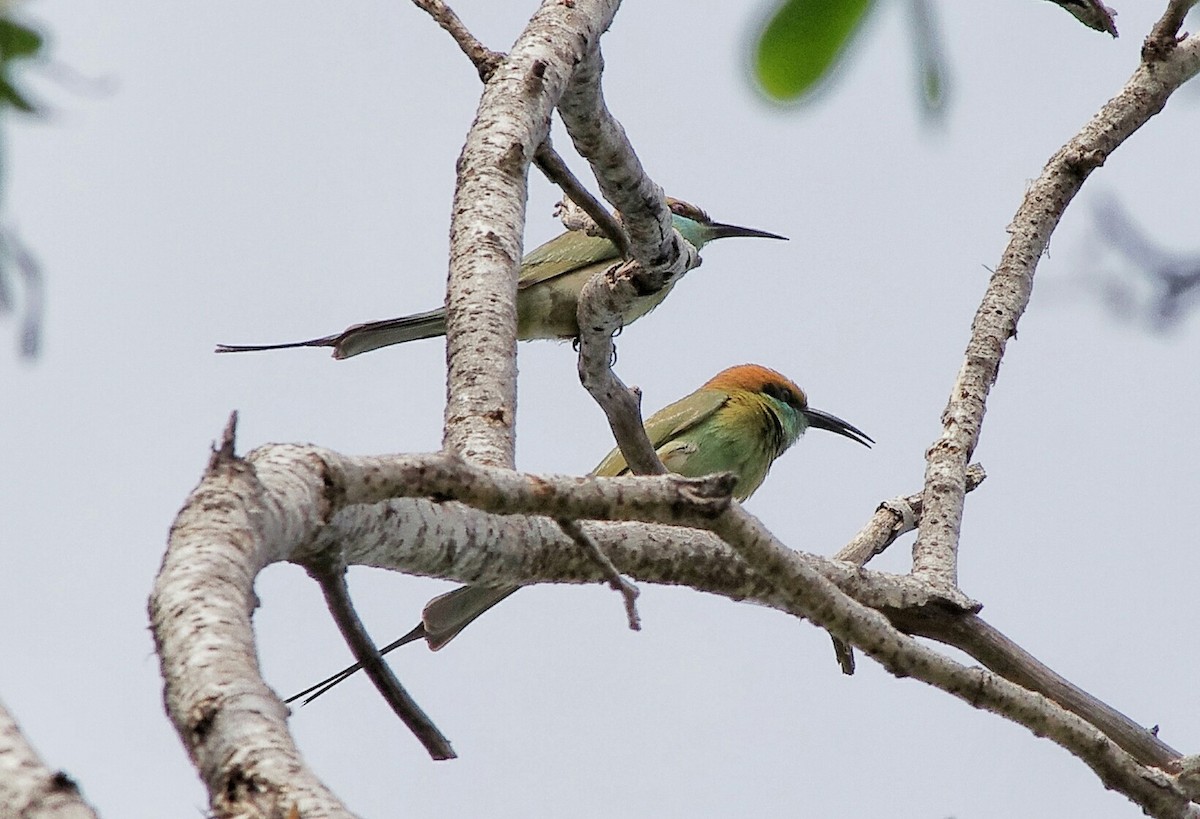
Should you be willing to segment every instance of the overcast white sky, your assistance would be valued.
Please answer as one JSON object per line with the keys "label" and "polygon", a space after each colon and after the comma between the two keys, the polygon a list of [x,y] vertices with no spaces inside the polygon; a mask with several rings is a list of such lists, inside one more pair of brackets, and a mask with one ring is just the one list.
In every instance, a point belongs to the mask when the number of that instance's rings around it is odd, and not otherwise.
{"label": "overcast white sky", "polygon": [[[441,438],[444,349],[432,340],[336,363],[320,350],[215,357],[214,342],[290,341],[441,303],[454,164],[480,92],[475,72],[444,33],[405,2],[88,3],[46,0],[29,7],[53,34],[54,59],[88,76],[112,80],[112,93],[82,94],[33,77],[53,117],[4,129],[7,214],[44,265],[48,282],[44,355],[30,364],[1,344],[0,695],[49,763],[67,770],[105,816],[199,816],[206,799],[165,715],[144,605],[173,516],[196,481],[231,408],[241,411],[240,447],[300,440],[351,453],[436,450]],[[915,104],[903,4],[882,3],[835,89],[813,108],[775,111],[757,98],[743,71],[755,11],[746,4],[627,3],[604,42],[606,95],[656,181],[723,220],[785,233],[791,242],[722,241],[655,314],[621,335],[619,372],[656,410],[728,365],[752,361],[784,371],[808,390],[813,405],[852,421],[879,441],[873,451],[816,431],[783,458],[749,507],[794,548],[832,554],[886,497],[917,490],[978,301],[1025,186],[1047,159],[1126,79],[1161,1],[1119,1],[1120,40],[1086,30],[1049,2],[1003,3],[939,3],[953,75],[953,105],[942,129],[925,126]],[[297,713],[291,724],[313,767],[362,815],[645,816],[1134,817],[1140,812],[1055,745],[864,660],[852,679],[839,674],[826,634],[774,612],[685,591],[643,588],[643,632],[628,632],[617,597],[602,588],[538,588],[518,594],[437,655],[418,646],[393,656],[401,678],[455,745],[460,760],[434,764],[361,678]],[[1077,284],[1095,239],[1090,204],[1112,193],[1166,246],[1196,250],[1198,96],[1185,92],[1090,179],[1040,267],[1034,302],[1003,365],[977,455],[991,477],[968,501],[960,570],[964,591],[985,603],[984,616],[1060,672],[1189,753],[1199,750],[1195,513],[1200,455],[1196,430],[1198,326],[1193,319],[1161,337],[1112,318]],[[578,385],[570,345],[522,345],[517,462],[525,470],[584,473],[612,446],[602,415]],[[348,654],[303,571],[280,565],[259,578],[258,642],[266,678],[284,696],[343,665]],[[381,642],[411,628],[424,601],[447,584],[373,571],[351,573],[362,614]],[[485,43],[507,49],[536,5],[477,1],[454,5]],[[527,248],[557,234],[551,187],[532,181]],[[878,565],[904,571],[909,539]]]}

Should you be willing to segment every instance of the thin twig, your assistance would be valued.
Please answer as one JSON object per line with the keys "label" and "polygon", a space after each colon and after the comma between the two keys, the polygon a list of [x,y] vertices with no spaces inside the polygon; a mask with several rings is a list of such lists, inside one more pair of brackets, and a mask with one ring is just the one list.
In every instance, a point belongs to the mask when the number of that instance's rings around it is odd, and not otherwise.
{"label": "thin twig", "polygon": [[320,585],[329,610],[357,662],[361,665],[383,698],[417,738],[434,760],[444,760],[457,758],[450,743],[407,692],[382,658],[377,648],[367,633],[350,600],[344,568],[322,564],[308,566],[309,573]]}
{"label": "thin twig", "polygon": [[578,521],[570,518],[558,518],[557,522],[563,532],[573,539],[601,568],[608,579],[609,586],[622,595],[629,627],[633,631],[641,630],[640,619],[636,605],[636,600],[639,594],[638,587],[624,578],[609,558],[582,529]]}
{"label": "thin twig", "polygon": [[[872,517],[854,537],[833,556],[833,560],[840,560],[863,566],[876,556],[881,554],[901,536],[916,529],[922,513],[922,493],[917,493],[904,497],[898,497],[880,503]],[[986,472],[980,464],[976,463],[967,468],[965,492],[972,492],[986,479]]]}
{"label": "thin twig", "polygon": [[475,66],[482,81],[486,84],[505,57],[504,53],[491,50],[481,43],[466,27],[456,13],[440,0],[413,0],[414,4],[429,14],[439,26],[449,34]]}
{"label": "thin twig", "polygon": [[537,150],[534,157],[534,163],[550,181],[558,185],[570,200],[588,215],[609,240],[614,243],[621,258],[629,258],[631,250],[629,240],[624,229],[604,205],[590,193],[570,170],[557,152],[553,149],[551,138],[547,137]]}

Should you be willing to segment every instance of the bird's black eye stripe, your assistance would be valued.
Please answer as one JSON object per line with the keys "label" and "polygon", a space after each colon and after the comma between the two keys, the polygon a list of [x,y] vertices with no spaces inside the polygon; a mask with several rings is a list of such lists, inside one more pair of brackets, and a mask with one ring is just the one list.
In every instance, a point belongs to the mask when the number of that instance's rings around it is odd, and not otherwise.
{"label": "bird's black eye stripe", "polygon": [[797,394],[783,385],[775,383],[769,383],[764,386],[763,393],[785,404],[801,409],[805,407]]}
{"label": "bird's black eye stripe", "polygon": [[764,392],[769,396],[786,404],[796,404],[796,396],[794,395],[782,385],[775,383],[769,383],[764,388]]}

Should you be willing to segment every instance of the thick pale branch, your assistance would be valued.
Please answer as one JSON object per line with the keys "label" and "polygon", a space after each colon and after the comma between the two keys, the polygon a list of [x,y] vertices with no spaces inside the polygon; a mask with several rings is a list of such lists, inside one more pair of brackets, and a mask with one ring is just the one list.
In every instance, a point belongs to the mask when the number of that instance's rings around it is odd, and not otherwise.
{"label": "thick pale branch", "polygon": [[25,738],[16,722],[4,707],[0,704],[0,815],[25,819],[96,819],[96,814],[84,800],[75,782],[62,771],[54,771],[48,768]]}
{"label": "thick pale branch", "polygon": [[514,456],[513,426],[516,402],[516,285],[524,221],[528,165],[548,134],[551,112],[561,96],[575,66],[610,23],[618,3],[580,2],[568,4],[544,3],[489,80],[460,157],[451,225],[449,281],[447,291],[447,341],[448,391],[445,415],[444,447],[478,463],[511,468]]}
{"label": "thick pale branch", "polygon": [[600,520],[650,520],[663,523],[675,523],[718,515],[729,507],[734,480],[730,474],[716,474],[694,479],[668,473],[650,480],[633,477],[609,478],[534,475],[474,465],[451,454],[346,457],[317,447],[298,445],[269,445],[253,451],[247,458],[259,468],[284,469],[314,488],[325,486],[322,505],[329,513],[353,504],[366,504],[399,497],[427,497],[458,500],[497,514],[530,514]]}
{"label": "thick pale branch", "polygon": [[[874,610],[930,610],[946,604],[943,593],[912,577],[894,577],[786,549],[738,506],[726,507],[728,485],[671,477],[610,479],[532,476],[475,466],[448,455],[352,459],[311,447],[279,446],[259,448],[246,463],[231,457],[232,445],[221,447],[209,472],[178,519],[151,608],[163,663],[169,709],[202,771],[220,771],[223,754],[241,754],[235,776],[253,783],[253,794],[273,793],[284,804],[317,805],[324,794],[289,764],[287,777],[255,763],[294,754],[278,702],[258,679],[249,624],[253,575],[269,561],[292,558],[307,564],[332,559],[398,568],[471,582],[599,581],[610,576],[549,517],[640,517],[715,529],[734,549],[711,533],[647,524],[587,523],[579,528],[623,573],[655,582],[683,583],[737,599],[749,599],[810,619],[875,657],[893,672],[915,676],[1054,738],[1093,766],[1104,779],[1159,815],[1175,815],[1159,807],[1177,804],[1175,790],[1159,787],[1163,777],[1135,766],[1115,744],[1034,695],[981,671],[963,668],[901,635]],[[391,492],[416,490],[444,498],[459,497],[505,516],[474,511],[457,504],[408,498],[361,506]],[[235,795],[219,807],[234,812],[248,796],[225,779],[210,783],[216,793]],[[219,666],[213,662],[213,643],[224,646]],[[1144,784],[1130,784],[1134,772]],[[707,493],[723,499],[714,506]]]}
{"label": "thick pale branch", "polygon": [[1189,37],[1162,60],[1142,63],[1117,96],[1108,102],[1083,129],[1052,157],[1038,178],[1029,187],[1008,231],[1012,235],[975,316],[964,360],[943,415],[943,433],[927,452],[923,513],[919,535],[913,549],[913,569],[915,574],[949,584],[957,583],[957,548],[962,516],[966,466],[977,445],[988,395],[995,380],[1008,340],[1015,336],[1018,321],[1029,303],[1036,267],[1064,210],[1087,178],[1120,144],[1163,108],[1172,92],[1200,70],[1200,38]]}
{"label": "thick pale branch", "polygon": [[[534,156],[540,167],[611,237],[623,256],[632,254],[642,264],[626,270],[625,285],[618,293],[613,285],[603,307],[587,297],[581,298],[580,323],[588,328],[580,333],[580,380],[606,412],[618,444],[635,474],[661,474],[665,471],[644,434],[637,400],[611,370],[610,363],[616,355],[610,338],[620,328],[624,310],[636,295],[659,290],[700,262],[695,252],[674,230],[660,190],[645,174],[622,129],[606,109],[599,83],[602,67],[597,32],[583,36],[589,47],[577,64],[572,80],[559,104],[566,125],[582,155],[591,162],[604,192],[632,224],[633,244],[609,213],[582,188],[544,138]],[[444,4],[430,0],[417,0],[455,39],[489,85],[502,64],[499,55],[480,44]],[[612,17],[607,4],[581,0],[579,4],[594,18]],[[447,410],[447,446],[457,449],[450,441],[450,414]],[[484,458],[485,463],[505,466],[506,461]]]}
{"label": "thick pale branch", "polygon": [[280,469],[275,475],[284,485],[265,489],[250,466],[233,456],[233,429],[231,424],[205,475],[176,518],[150,600],[150,617],[164,682],[166,710],[206,786],[215,816],[275,816],[294,808],[303,816],[349,817],[349,813],[306,766],[286,728],[287,709],[261,679],[249,616],[257,604],[253,586],[255,575],[267,564],[279,559],[324,522],[318,513],[324,497]]}
{"label": "thick pale branch", "polygon": [[[533,161],[547,178],[562,189],[565,195],[591,217],[593,221],[614,243],[623,257],[629,255],[629,243],[622,227],[603,205],[585,189],[553,148],[548,136],[538,147]],[[489,49],[473,36],[453,11],[439,0],[414,0],[415,4],[427,12],[455,41],[475,66],[483,82],[487,83],[506,55]]]}
{"label": "thick pale branch", "polygon": [[[539,516],[498,515],[456,503],[440,503],[419,499],[398,499],[380,505],[348,508],[334,517],[303,551],[307,554],[329,549],[339,549],[348,565],[367,565],[462,582],[487,584],[580,583],[606,582],[609,575],[567,537],[552,519]],[[747,600],[790,612],[789,595],[755,573],[713,533],[667,524],[614,521],[582,523],[583,530],[621,573],[646,582],[686,586],[737,600]],[[801,569],[821,574],[849,595],[875,608],[917,608],[941,599],[923,583],[907,576],[868,571],[806,553],[787,550],[785,559]]]}

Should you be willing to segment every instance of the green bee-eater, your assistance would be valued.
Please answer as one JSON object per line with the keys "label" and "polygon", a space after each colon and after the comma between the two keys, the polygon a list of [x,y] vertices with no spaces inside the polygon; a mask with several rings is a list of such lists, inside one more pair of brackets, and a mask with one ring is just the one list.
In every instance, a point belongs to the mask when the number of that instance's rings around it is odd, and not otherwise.
{"label": "green bee-eater", "polygon": [[[776,371],[751,363],[723,370],[694,392],[655,413],[644,423],[647,434],[666,468],[689,478],[729,471],[737,477],[732,496],[744,502],[760,487],[775,459],[782,455],[809,427],[831,431],[868,446],[874,441],[854,426],[834,416],[808,406],[806,395],[796,384]],[[467,585],[432,599],[424,609],[421,623],[406,635],[380,650],[383,655],[402,645],[424,637],[432,650],[440,649],[474,619],[521,587]],[[628,467],[618,448],[611,451],[591,474],[609,477],[628,474]],[[356,664],[292,697],[288,702],[311,693],[306,703],[361,668]]]}
{"label": "green bee-eater", "polygon": [[[518,283],[518,339],[572,339],[579,335],[576,315],[579,292],[589,279],[619,259],[617,247],[608,238],[591,236],[579,229],[564,233],[533,250],[523,258]],[[298,342],[263,345],[218,345],[217,352],[240,352],[302,347],[333,347],[333,358],[342,359],[390,345],[445,335],[445,308],[439,309],[398,318],[357,324],[338,334]],[[786,238],[769,232],[714,222],[699,208],[682,201],[668,198],[675,227],[685,239],[699,250],[709,241],[730,237]],[[625,326],[650,312],[667,297],[677,280],[657,292],[637,298],[624,316]]]}

